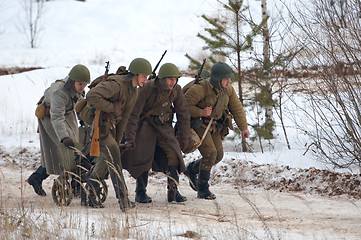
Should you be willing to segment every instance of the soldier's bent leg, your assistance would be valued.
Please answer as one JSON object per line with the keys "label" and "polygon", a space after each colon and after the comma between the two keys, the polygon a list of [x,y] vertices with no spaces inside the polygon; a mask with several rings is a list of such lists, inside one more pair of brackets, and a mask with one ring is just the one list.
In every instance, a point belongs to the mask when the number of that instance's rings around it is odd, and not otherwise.
{"label": "soldier's bent leg", "polygon": [[198,188],[198,192],[197,196],[198,198],[211,200],[216,198],[215,194],[209,191],[209,183],[208,183],[210,176],[210,171],[200,170],[200,171],[197,184]]}
{"label": "soldier's bent leg", "polygon": [[183,173],[188,177],[189,181],[189,184],[191,188],[195,191],[198,191],[197,186],[197,176],[199,172],[199,168],[202,158],[199,159],[189,163],[187,166],[187,170]]}
{"label": "soldier's bent leg", "polygon": [[168,198],[168,202],[176,201],[177,202],[184,202],[188,199],[187,198],[181,195],[178,190],[179,180],[179,176],[178,171],[180,163],[180,160],[176,152],[161,135],[158,138],[157,144],[165,153],[167,157],[168,163],[168,173],[167,171],[168,179],[167,190]]}
{"label": "soldier's bent leg", "polygon": [[216,149],[217,153],[216,159],[214,165],[215,165],[220,162],[223,158],[224,153],[223,151],[223,147],[221,135],[219,132],[216,132],[212,134],[212,136],[213,142]]}
{"label": "soldier's bent leg", "polygon": [[[214,142],[213,136],[219,134],[215,131],[211,132],[208,132],[202,144],[199,148],[203,158],[202,158],[199,169],[199,173],[197,181],[198,194],[197,195],[198,198],[209,199],[214,199],[217,197],[209,191],[209,183],[208,183],[210,176],[210,172],[212,167],[215,163],[218,156],[217,147]],[[203,134],[204,130],[195,131],[199,134]],[[215,139],[219,139],[216,136]],[[222,155],[223,157],[223,150]]]}
{"label": "soldier's bent leg", "polygon": [[107,159],[108,168],[109,172],[115,191],[116,196],[118,199],[119,204],[122,211],[124,211],[130,208],[134,208],[135,206],[134,202],[130,201],[128,195],[128,191],[124,177],[122,171],[121,161],[121,157],[119,147],[114,138],[110,139],[108,138],[107,145],[106,143],[108,153],[110,153],[109,157]]}
{"label": "soldier's bent leg", "polygon": [[[100,179],[96,177],[91,174],[87,182],[86,187],[85,187],[88,193],[88,202],[89,206],[90,206],[94,208],[104,208],[104,207],[101,202],[97,200],[98,193],[100,190]],[[84,196],[86,200],[86,196],[83,195],[87,193],[84,190],[82,193],[82,199],[81,204],[84,206],[88,205],[87,204],[83,202],[84,200]]]}
{"label": "soldier's bent leg", "polygon": [[[108,167],[106,163],[104,158],[105,158],[103,153],[101,152],[99,157],[96,160],[95,166],[92,170],[88,179],[85,187],[86,191],[81,191],[81,205],[86,207],[89,203],[89,205],[96,208],[100,208],[104,207],[101,203],[97,203],[96,195],[90,195],[90,191],[92,188],[98,191],[99,191],[100,186],[99,184],[100,180],[104,179],[104,177],[108,171]],[[93,184],[94,180],[96,182],[98,182]],[[97,185],[99,185],[99,189],[98,187]]]}
{"label": "soldier's bent leg", "polygon": [[39,166],[39,168],[33,173],[30,176],[26,181],[27,182],[34,188],[35,193],[41,196],[46,196],[46,193],[42,187],[42,182],[49,176],[46,172],[46,168]]}
{"label": "soldier's bent leg", "polygon": [[178,190],[177,187],[178,184],[179,186],[179,179],[178,170],[177,172],[178,167],[176,166],[168,166],[168,187],[167,185],[168,191],[168,202],[176,201],[177,202],[183,202],[187,201],[187,198],[181,195]]}
{"label": "soldier's bent leg", "polygon": [[135,201],[139,203],[150,203],[152,202],[152,198],[146,194],[146,189],[148,181],[148,175],[149,171],[146,171],[140,175],[136,180],[136,192]]}
{"label": "soldier's bent leg", "polygon": [[[214,164],[215,164],[217,156],[217,149],[213,141],[213,132],[209,131],[206,135],[203,142],[199,147],[198,149],[200,152],[202,156],[199,169],[202,170],[209,170],[209,172]],[[198,128],[200,129],[196,129],[196,133],[200,136],[203,136],[203,134],[205,130],[204,128]]]}

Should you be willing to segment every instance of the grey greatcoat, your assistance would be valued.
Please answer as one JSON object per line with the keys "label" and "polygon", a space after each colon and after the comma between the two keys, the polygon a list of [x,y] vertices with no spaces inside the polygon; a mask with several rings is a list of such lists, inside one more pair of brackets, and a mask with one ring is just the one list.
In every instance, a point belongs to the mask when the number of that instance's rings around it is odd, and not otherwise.
{"label": "grey greatcoat", "polygon": [[[160,79],[157,79],[146,82],[139,92],[139,95],[135,106],[129,118],[125,132],[125,140],[135,139],[136,143],[135,150],[124,152],[122,156],[123,167],[128,170],[134,178],[138,178],[143,172],[153,168],[153,171],[159,171],[166,172],[168,165],[167,158],[160,148],[156,147],[157,139],[159,134],[163,137],[168,144],[175,152],[180,162],[178,172],[183,172],[186,170],[179,143],[175,135],[174,129],[172,125],[173,114],[176,113],[177,121],[177,126],[179,130],[180,138],[188,138],[190,133],[190,116],[187,103],[185,99],[180,85],[176,84],[171,94],[167,91],[162,91],[158,81]],[[145,116],[145,112],[151,113],[150,116]],[[161,124],[159,116],[165,122]]]}
{"label": "grey greatcoat", "polygon": [[52,84],[49,88],[45,90],[43,102],[47,107],[50,107],[50,116],[44,116],[44,118],[38,120],[39,126],[39,132],[41,152],[41,165],[46,168],[48,174],[55,174],[60,175],[65,170],[71,170],[74,166],[73,161],[74,157],[73,150],[64,146],[60,141],[66,137],[71,138],[75,143],[79,143],[78,124],[74,109],[74,105],[78,99],[82,98],[82,94],[78,93],[74,90],[70,81],[67,84],[68,77],[62,80],[58,80]]}

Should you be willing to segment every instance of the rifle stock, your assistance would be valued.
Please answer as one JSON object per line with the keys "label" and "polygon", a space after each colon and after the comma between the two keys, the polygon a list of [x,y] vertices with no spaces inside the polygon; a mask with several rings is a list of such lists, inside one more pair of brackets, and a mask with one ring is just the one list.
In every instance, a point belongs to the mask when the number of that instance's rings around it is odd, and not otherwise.
{"label": "rifle stock", "polygon": [[[100,156],[100,148],[99,135],[100,137],[99,131],[100,119],[101,111],[100,109],[96,109],[95,113],[95,117],[93,121],[93,132],[90,150],[90,156],[96,156],[96,157]],[[105,81],[108,75],[109,67],[109,62],[110,61],[106,62],[106,67],[105,73],[103,77],[102,81]]]}
{"label": "rifle stock", "polygon": [[99,134],[99,120],[101,111],[100,109],[96,109],[95,116],[93,123],[93,133],[90,150],[90,156],[98,156],[100,155],[100,151]]}

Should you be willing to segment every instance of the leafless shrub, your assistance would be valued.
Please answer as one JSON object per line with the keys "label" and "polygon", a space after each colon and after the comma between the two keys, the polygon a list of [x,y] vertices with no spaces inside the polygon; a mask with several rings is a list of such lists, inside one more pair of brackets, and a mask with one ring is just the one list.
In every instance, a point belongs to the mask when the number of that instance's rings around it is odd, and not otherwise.
{"label": "leafless shrub", "polygon": [[23,13],[24,15],[24,19],[21,19],[21,26],[19,27],[21,32],[25,35],[31,47],[31,48],[35,48],[38,44],[39,39],[41,30],[43,29],[43,26],[41,22],[41,18],[42,18],[45,12],[45,0],[21,0],[21,4]]}
{"label": "leafless shrub", "polygon": [[307,100],[303,106],[299,106],[305,113],[310,124],[305,125],[299,122],[299,127],[312,141],[312,150],[320,160],[332,164],[336,167],[345,168],[361,165],[361,141],[360,76],[358,72],[360,68],[361,38],[361,23],[360,18],[361,6],[359,1],[353,0],[348,1],[336,0],[316,0],[308,3],[299,2],[295,5],[296,11],[289,11],[292,20],[300,31],[295,31],[294,36],[303,47],[296,59],[300,66],[323,66],[316,69],[319,73],[316,77],[311,75],[310,81],[300,82],[305,89],[312,90],[313,94],[306,95]]}

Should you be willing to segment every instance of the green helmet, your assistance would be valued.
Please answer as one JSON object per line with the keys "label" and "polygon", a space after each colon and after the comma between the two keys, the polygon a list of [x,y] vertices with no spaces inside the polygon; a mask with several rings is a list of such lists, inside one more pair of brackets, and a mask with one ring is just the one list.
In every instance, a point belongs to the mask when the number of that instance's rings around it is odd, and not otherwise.
{"label": "green helmet", "polygon": [[200,75],[200,78],[207,78],[211,76],[209,75],[211,75],[209,71],[205,69],[203,69]]}
{"label": "green helmet", "polygon": [[211,80],[216,81],[220,81],[225,78],[233,78],[234,76],[234,75],[231,68],[225,63],[223,62],[218,62],[214,64],[211,70],[211,74],[210,76]]}
{"label": "green helmet", "polygon": [[71,79],[74,81],[80,82],[88,84],[90,83],[90,73],[87,67],[83,65],[79,64],[77,65],[75,65],[70,71],[68,75],[69,75],[70,79]]}
{"label": "green helmet", "polygon": [[174,64],[170,63],[166,63],[162,65],[159,70],[158,77],[160,79],[169,77],[170,78],[174,78],[172,77],[178,78],[180,77],[180,73],[179,70]]}
{"label": "green helmet", "polygon": [[147,60],[143,58],[135,58],[130,64],[128,70],[133,74],[140,74],[151,75],[152,73],[152,69],[151,65],[148,60]]}

